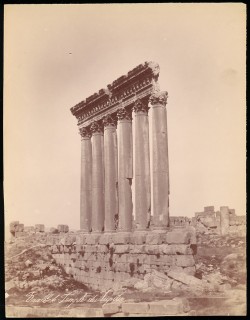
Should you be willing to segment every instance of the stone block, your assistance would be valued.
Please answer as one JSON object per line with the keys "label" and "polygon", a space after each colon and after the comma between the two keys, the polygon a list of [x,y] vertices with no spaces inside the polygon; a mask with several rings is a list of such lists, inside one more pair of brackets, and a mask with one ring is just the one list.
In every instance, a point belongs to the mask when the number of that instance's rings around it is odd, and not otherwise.
{"label": "stone block", "polygon": [[148,313],[152,315],[177,315],[183,312],[183,305],[182,301],[178,300],[160,300],[162,301],[150,302],[149,303],[149,308]]}
{"label": "stone block", "polygon": [[145,249],[146,245],[142,244],[144,245],[134,245],[130,246],[130,253],[135,254],[140,254],[145,253]]}
{"label": "stone block", "polygon": [[100,243],[99,242],[99,238],[102,236],[99,234],[89,234],[87,235],[86,236],[86,241],[85,239],[86,244],[92,245]]}
{"label": "stone block", "polygon": [[45,231],[45,227],[44,224],[36,224],[35,227],[35,231],[38,232],[44,232]]}
{"label": "stone block", "polygon": [[112,243],[113,239],[112,241],[112,235],[110,234],[101,234],[98,240],[98,243],[101,245],[106,245]]}
{"label": "stone block", "polygon": [[178,231],[171,231],[166,234],[166,242],[169,244],[189,244],[190,238],[190,232],[189,232],[185,229],[186,230]]}
{"label": "stone block", "polygon": [[78,235],[76,237],[76,244],[83,245],[85,244],[86,239],[86,235],[82,234]]}
{"label": "stone block", "polygon": [[194,276],[194,275],[196,271],[196,270],[195,266],[191,266],[189,267],[183,267],[183,272],[189,275]]}
{"label": "stone block", "polygon": [[189,255],[193,254],[193,250],[191,249],[190,245],[184,244],[163,244],[159,246],[159,250],[161,254],[162,253],[169,255],[177,255],[175,254],[184,255]]}
{"label": "stone block", "polygon": [[97,244],[97,251],[103,253],[107,253],[109,250],[107,246],[103,244],[99,244],[98,246]]}
{"label": "stone block", "polygon": [[137,302],[139,303],[132,302],[128,302],[126,303],[122,303],[122,312],[125,313],[142,314],[147,314],[149,310],[149,304],[146,302]]}
{"label": "stone block", "polygon": [[210,212],[214,212],[214,206],[207,206],[205,207],[204,208],[204,212],[206,213]]}
{"label": "stone block", "polygon": [[104,315],[108,314],[112,314],[120,312],[121,308],[121,303],[111,302],[113,303],[107,303],[102,306],[102,308]]}
{"label": "stone block", "polygon": [[131,243],[137,245],[141,245],[146,243],[146,241],[147,233],[141,232],[134,232],[131,236]]}
{"label": "stone block", "polygon": [[118,232],[113,234],[112,235],[112,242],[115,244],[129,244],[131,239],[130,236],[132,234],[125,232]]}
{"label": "stone block", "polygon": [[190,275],[188,275],[182,272],[172,271],[172,270],[168,272],[168,276],[173,279],[183,283],[187,285],[193,286],[202,287],[202,283],[203,284],[201,280]]}
{"label": "stone block", "polygon": [[115,253],[119,254],[120,253],[129,253],[130,249],[130,248],[129,244],[124,244],[126,245],[117,245],[114,247],[115,251]]}
{"label": "stone block", "polygon": [[148,233],[146,237],[146,244],[153,245],[162,244],[164,240],[164,234],[158,233]]}
{"label": "stone block", "polygon": [[192,255],[176,255],[175,258],[175,262],[177,266],[186,267],[191,267],[195,265],[195,263],[194,259]]}
{"label": "stone block", "polygon": [[159,252],[159,245],[155,245],[157,244],[153,245],[145,245],[145,252],[149,254],[158,254]]}
{"label": "stone block", "polygon": [[168,255],[163,255],[162,257],[161,255],[159,260],[163,262],[165,264],[163,265],[170,266],[171,266],[175,264],[175,260],[174,256]]}

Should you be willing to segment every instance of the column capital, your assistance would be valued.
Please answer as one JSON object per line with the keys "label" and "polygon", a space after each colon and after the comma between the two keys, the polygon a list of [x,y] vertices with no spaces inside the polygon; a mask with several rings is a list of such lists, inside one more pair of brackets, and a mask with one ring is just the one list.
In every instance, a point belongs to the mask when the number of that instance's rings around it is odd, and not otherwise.
{"label": "column capital", "polygon": [[83,128],[79,128],[79,134],[81,135],[81,139],[87,139],[91,138],[91,133],[88,127],[81,127]]}
{"label": "column capital", "polygon": [[143,104],[143,102],[139,99],[137,99],[134,103],[133,109],[135,113],[142,112],[147,114],[148,110],[149,109],[147,105]]}
{"label": "column capital", "polygon": [[116,122],[114,118],[109,114],[108,114],[104,116],[102,120],[104,127],[111,126],[115,127],[116,126]]}
{"label": "column capital", "polygon": [[97,121],[95,121],[91,124],[90,128],[90,132],[91,130],[92,134],[99,133],[103,133],[103,126]]}
{"label": "column capital", "polygon": [[168,93],[167,91],[156,91],[154,92],[153,92],[149,99],[150,104],[154,106],[155,105],[160,105],[158,104],[165,106],[166,106],[167,103]]}
{"label": "column capital", "polygon": [[122,107],[118,109],[117,114],[118,120],[132,120],[132,117],[130,112],[123,107]]}

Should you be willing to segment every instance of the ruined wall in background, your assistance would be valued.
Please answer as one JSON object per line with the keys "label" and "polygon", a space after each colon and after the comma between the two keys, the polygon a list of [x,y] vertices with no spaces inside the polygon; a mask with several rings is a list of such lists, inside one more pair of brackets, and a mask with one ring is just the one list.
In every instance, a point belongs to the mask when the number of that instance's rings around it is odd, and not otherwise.
{"label": "ruined wall in background", "polygon": [[203,212],[195,212],[195,216],[192,220],[192,225],[196,227],[198,232],[203,228],[208,230],[206,231],[213,231],[219,234],[224,235],[231,233],[242,234],[246,233],[246,216],[237,216],[234,209],[231,209],[225,206],[220,207],[220,211],[215,211],[213,206],[205,207]]}

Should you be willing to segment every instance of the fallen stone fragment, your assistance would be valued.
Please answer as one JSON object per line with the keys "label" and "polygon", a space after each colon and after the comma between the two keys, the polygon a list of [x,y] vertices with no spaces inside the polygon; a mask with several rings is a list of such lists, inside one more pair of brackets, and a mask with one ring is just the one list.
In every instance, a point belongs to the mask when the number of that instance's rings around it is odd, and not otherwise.
{"label": "fallen stone fragment", "polygon": [[121,311],[121,302],[115,303],[117,302],[111,302],[113,303],[108,303],[103,305],[102,308],[104,315],[107,314],[111,314],[109,315],[116,313],[117,313]]}
{"label": "fallen stone fragment", "polygon": [[135,282],[134,288],[138,290],[142,290],[148,288],[149,286],[147,281],[143,280],[140,281],[136,283]]}
{"label": "fallen stone fragment", "polygon": [[32,265],[33,264],[30,260],[26,260],[25,263],[26,267],[28,267]]}
{"label": "fallen stone fragment", "polygon": [[183,283],[187,285],[193,286],[197,286],[202,287],[203,282],[199,279],[195,277],[184,273],[178,272],[178,273],[173,271],[169,271],[168,274],[169,277]]}

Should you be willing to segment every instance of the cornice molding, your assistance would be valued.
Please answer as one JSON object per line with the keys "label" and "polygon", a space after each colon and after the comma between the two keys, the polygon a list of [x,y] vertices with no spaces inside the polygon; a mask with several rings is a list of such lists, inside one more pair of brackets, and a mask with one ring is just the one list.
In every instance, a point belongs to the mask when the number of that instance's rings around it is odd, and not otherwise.
{"label": "cornice molding", "polygon": [[152,93],[157,82],[160,70],[158,63],[152,62],[145,62],[127,73],[127,74],[117,79],[107,86],[107,88],[99,90],[99,92],[92,95],[70,109],[72,113],[78,120],[78,125],[87,125],[94,121],[100,120],[103,116],[103,114],[116,112],[120,106],[120,102],[123,101],[123,106],[126,107],[133,104],[135,95],[141,99],[146,97],[148,98]]}

